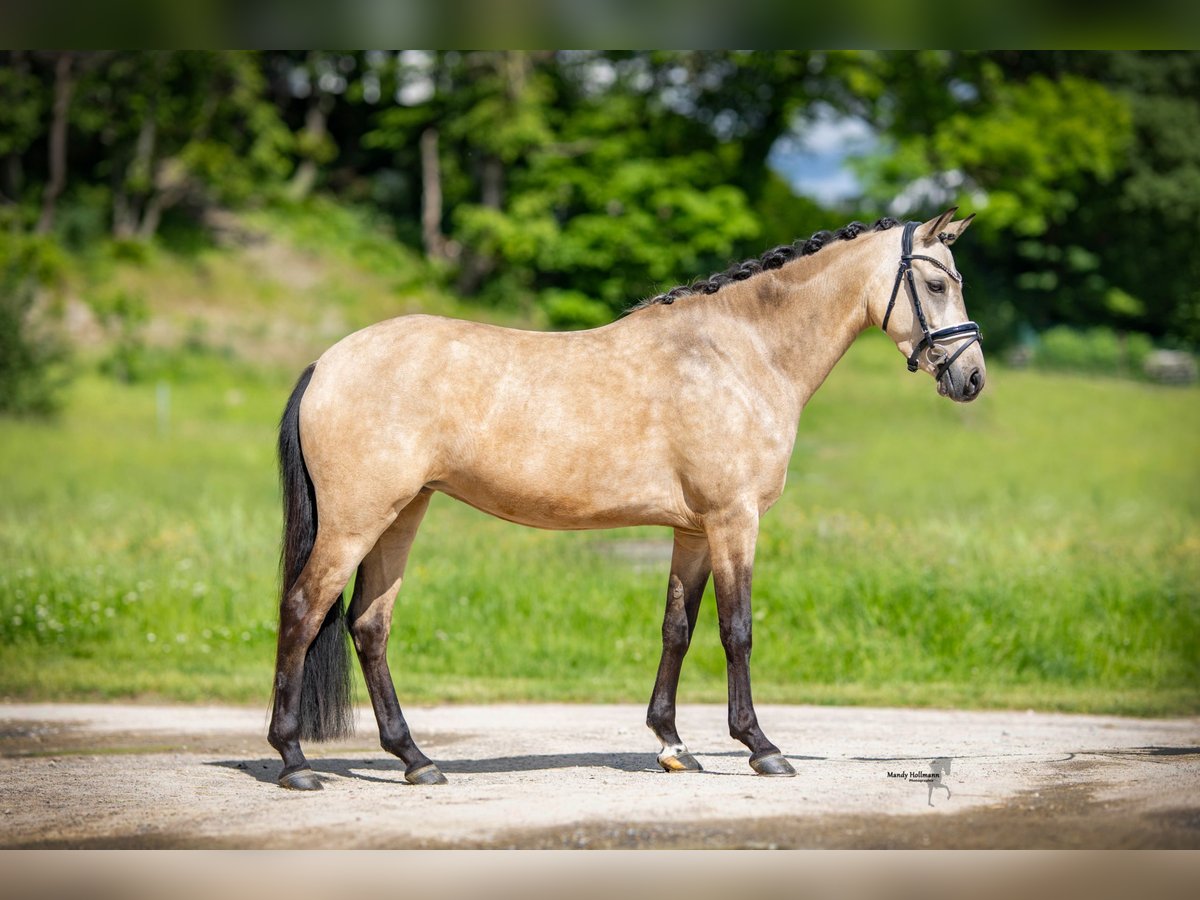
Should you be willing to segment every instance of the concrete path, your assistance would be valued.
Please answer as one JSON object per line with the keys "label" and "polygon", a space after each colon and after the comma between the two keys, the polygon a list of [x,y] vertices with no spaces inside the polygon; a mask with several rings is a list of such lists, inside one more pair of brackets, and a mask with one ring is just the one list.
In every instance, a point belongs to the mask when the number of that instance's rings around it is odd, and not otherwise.
{"label": "concrete path", "polygon": [[392,848],[1014,847],[1133,847],[1200,848],[1200,719],[1155,720],[1017,712],[759,706],[759,721],[799,771],[793,780],[754,776],[744,750],[727,736],[723,706],[682,706],[679,730],[706,772],[668,775],[656,766],[657,743],[643,724],[644,708],[627,705],[531,705],[453,706],[405,710],[415,737],[451,781],[443,787],[413,787],[403,781],[403,765],[377,748],[374,721],[360,709],[358,735],[353,741],[305,748],[326,790],[300,795],[276,787],[280,762],[265,742],[265,711],[223,707],[4,704],[0,706],[0,847],[183,848],[223,847]]}

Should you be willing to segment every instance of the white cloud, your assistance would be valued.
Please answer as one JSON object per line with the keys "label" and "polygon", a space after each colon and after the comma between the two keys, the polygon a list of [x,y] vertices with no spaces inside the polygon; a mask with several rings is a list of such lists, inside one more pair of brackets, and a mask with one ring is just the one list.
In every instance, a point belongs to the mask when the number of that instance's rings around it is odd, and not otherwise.
{"label": "white cloud", "polygon": [[848,157],[869,152],[876,146],[878,139],[870,125],[861,118],[842,115],[826,105],[819,105],[807,119],[794,126],[791,132],[780,137],[773,147],[768,161],[772,168],[786,179],[795,191],[829,206],[861,193],[861,184],[847,164]]}

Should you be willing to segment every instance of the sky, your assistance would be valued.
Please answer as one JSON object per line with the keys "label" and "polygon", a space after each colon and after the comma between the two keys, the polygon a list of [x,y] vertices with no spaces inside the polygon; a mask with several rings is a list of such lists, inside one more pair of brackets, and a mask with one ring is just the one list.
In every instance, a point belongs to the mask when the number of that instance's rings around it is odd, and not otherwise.
{"label": "sky", "polygon": [[871,127],[861,118],[840,115],[827,107],[821,107],[811,122],[806,124],[802,132],[797,130],[778,139],[772,149],[769,159],[770,166],[790,183],[796,192],[812,198],[825,205],[832,205],[855,196],[860,188],[857,178],[846,163],[847,157],[870,152],[879,141]]}

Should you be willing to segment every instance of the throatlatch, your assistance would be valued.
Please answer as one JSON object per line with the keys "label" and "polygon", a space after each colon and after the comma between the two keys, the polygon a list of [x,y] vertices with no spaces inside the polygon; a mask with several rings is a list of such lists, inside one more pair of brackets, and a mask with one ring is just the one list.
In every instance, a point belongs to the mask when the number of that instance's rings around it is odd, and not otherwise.
{"label": "throatlatch", "polygon": [[[931,332],[926,321],[913,276],[912,261],[918,259],[931,263],[961,284],[962,276],[952,271],[934,258],[913,253],[913,235],[920,222],[910,221],[905,224],[902,236],[902,254],[896,278],[882,325],[885,332],[897,297],[902,280],[906,280],[916,316],[924,336],[913,350],[907,361],[909,372],[916,372],[919,366],[918,358],[927,348],[930,352],[930,363],[936,366],[936,377],[939,381],[955,360],[972,344],[983,340],[978,324],[972,321],[942,328]],[[935,353],[944,357],[948,351],[938,345],[939,341],[959,338],[967,335],[971,335],[952,355],[943,359],[935,358]]]}

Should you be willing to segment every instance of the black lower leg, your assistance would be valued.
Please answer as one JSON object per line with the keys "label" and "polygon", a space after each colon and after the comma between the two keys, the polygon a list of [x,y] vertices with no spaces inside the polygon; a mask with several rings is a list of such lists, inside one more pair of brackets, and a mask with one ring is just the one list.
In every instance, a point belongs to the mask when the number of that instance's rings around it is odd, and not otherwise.
{"label": "black lower leg", "polygon": [[750,764],[760,775],[795,775],[794,771],[775,744],[768,739],[760,728],[753,704],[749,665],[752,647],[752,621],[750,605],[751,569],[747,566],[741,566],[733,573],[733,577],[718,585],[718,610],[722,643],[726,653],[729,697],[729,727],[731,736],[743,743],[751,751]]}
{"label": "black lower leg", "polygon": [[709,576],[707,546],[703,539],[677,534],[666,601],[662,632],[662,654],[647,714],[647,724],[662,744],[663,749],[658,762],[669,771],[698,771],[700,766],[688,752],[676,729],[676,697],[681,668],[694,631],[700,602]]}
{"label": "black lower leg", "polygon": [[682,664],[690,644],[703,587],[688,592],[678,577],[673,575],[670,582],[662,631],[663,650],[648,711],[647,724],[664,743],[679,743],[675,725],[675,714],[677,690]]}
{"label": "black lower leg", "polygon": [[307,768],[307,762],[300,747],[299,738],[300,727],[299,712],[301,685],[300,672],[302,672],[303,658],[298,665],[288,665],[281,660],[277,671],[272,718],[268,733],[268,743],[280,753],[284,766],[282,775]]}
{"label": "black lower leg", "polygon": [[445,783],[445,779],[434,763],[422,752],[413,740],[399,704],[384,653],[368,655],[362,650],[359,655],[379,728],[381,747],[404,761],[406,779],[413,783],[428,784]]}
{"label": "black lower leg", "polygon": [[278,782],[285,787],[300,790],[318,790],[322,787],[311,770],[300,746],[300,709],[305,655],[312,636],[302,621],[281,632],[277,657],[272,716],[268,732],[268,743],[281,754],[283,765]]}

